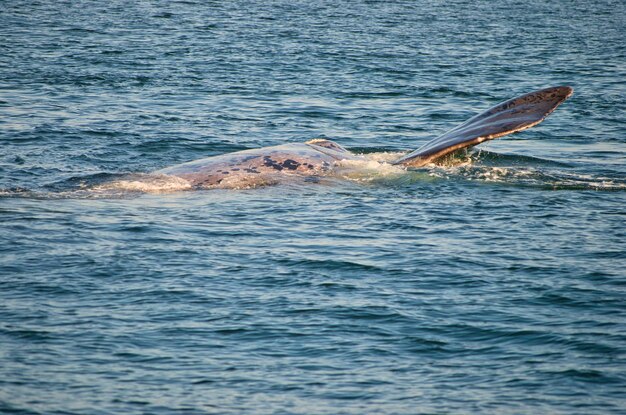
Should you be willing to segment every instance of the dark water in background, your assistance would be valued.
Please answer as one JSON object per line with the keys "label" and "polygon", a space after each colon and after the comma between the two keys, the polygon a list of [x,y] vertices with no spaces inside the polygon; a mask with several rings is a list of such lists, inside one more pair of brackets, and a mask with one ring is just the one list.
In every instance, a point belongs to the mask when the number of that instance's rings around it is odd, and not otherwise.
{"label": "dark water in background", "polygon": [[[102,2],[2,1],[0,9],[0,413],[84,414],[261,413],[337,414],[342,413],[624,413],[626,409],[626,270],[625,4],[619,1],[531,1],[525,2],[386,2],[364,1]],[[210,155],[325,136],[360,152],[409,150],[493,104],[539,87],[572,84],[576,94],[541,125],[518,135],[485,145],[464,164],[389,175],[379,170],[332,184],[189,192],[109,186],[130,173],[142,173]]]}

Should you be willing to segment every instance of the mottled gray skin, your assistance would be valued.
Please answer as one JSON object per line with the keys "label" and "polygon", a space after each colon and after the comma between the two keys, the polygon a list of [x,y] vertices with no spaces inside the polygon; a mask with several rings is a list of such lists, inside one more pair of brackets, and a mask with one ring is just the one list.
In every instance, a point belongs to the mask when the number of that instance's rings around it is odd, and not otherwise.
{"label": "mottled gray skin", "polygon": [[309,177],[328,175],[339,160],[359,160],[363,158],[351,153],[336,143],[322,138],[304,143],[296,143],[243,151],[202,159],[160,170],[154,173],[171,175],[185,179],[195,188],[219,188],[248,187],[272,183],[277,181],[280,177],[290,176]]}
{"label": "mottled gray skin", "polygon": [[[266,184],[273,184],[286,177],[295,177],[312,178],[330,174],[339,161],[346,160],[364,160],[359,156],[351,153],[336,143],[322,138],[304,143],[290,144],[238,152],[199,160],[164,169],[155,173],[179,177],[188,181],[193,188],[232,188],[253,187]],[[542,121],[559,105],[573,94],[572,88],[567,86],[558,86],[531,92],[496,105],[444,134],[428,142],[418,149],[396,160],[392,164],[416,168],[435,161],[452,152],[532,127]]]}

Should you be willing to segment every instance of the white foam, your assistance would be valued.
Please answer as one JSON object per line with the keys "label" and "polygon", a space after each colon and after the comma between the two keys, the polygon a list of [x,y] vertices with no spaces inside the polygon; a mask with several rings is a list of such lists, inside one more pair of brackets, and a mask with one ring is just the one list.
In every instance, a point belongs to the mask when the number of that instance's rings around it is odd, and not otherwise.
{"label": "white foam", "polygon": [[406,155],[406,152],[374,152],[376,153],[362,154],[363,157],[370,160],[381,162],[391,163],[405,155]]}
{"label": "white foam", "polygon": [[364,182],[370,182],[382,179],[397,177],[406,174],[406,169],[402,166],[393,165],[390,162],[399,158],[401,153],[380,152],[363,155],[364,158],[359,160],[342,160],[337,163],[337,176],[353,181]]}
{"label": "white foam", "polygon": [[121,191],[126,192],[159,193],[163,193],[190,190],[192,186],[188,181],[178,177],[160,174],[133,174],[120,179],[92,187],[91,190],[97,192]]}

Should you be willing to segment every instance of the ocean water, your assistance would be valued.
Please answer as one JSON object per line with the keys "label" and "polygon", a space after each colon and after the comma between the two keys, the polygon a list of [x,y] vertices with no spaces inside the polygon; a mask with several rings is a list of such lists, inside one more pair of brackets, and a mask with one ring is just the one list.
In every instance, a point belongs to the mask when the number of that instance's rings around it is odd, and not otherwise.
{"label": "ocean water", "polygon": [[[290,1],[6,1],[0,3],[0,414],[437,414],[441,413],[556,414],[624,414],[626,408],[626,7],[623,1]],[[297,183],[240,190],[189,191],[177,181],[151,177],[148,173],[182,162],[244,149],[309,140],[326,136],[371,160],[318,183]],[[385,163],[502,100],[552,85],[573,85],[575,95],[538,127],[482,145],[449,163],[405,172]]]}

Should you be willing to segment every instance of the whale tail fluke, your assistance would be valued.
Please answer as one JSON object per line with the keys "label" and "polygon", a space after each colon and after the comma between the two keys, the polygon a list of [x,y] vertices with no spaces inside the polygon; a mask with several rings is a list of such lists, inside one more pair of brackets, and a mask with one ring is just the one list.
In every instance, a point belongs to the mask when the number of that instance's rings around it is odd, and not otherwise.
{"label": "whale tail fluke", "polygon": [[564,101],[572,95],[573,89],[568,86],[559,86],[540,90],[523,95],[501,103],[478,115],[440,136],[428,142],[418,149],[404,156],[393,163],[410,167],[420,167],[450,153],[460,149],[476,145],[484,141],[490,140],[529,128],[541,122]]}

